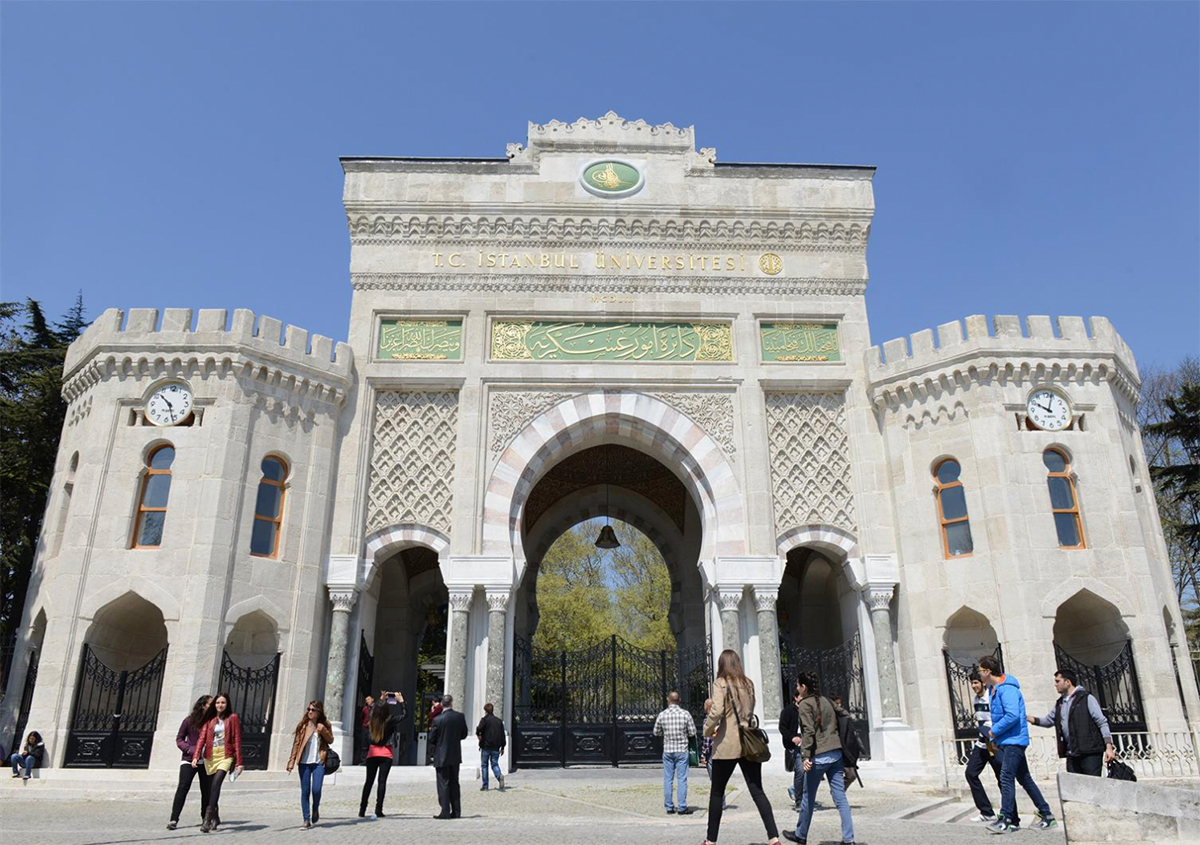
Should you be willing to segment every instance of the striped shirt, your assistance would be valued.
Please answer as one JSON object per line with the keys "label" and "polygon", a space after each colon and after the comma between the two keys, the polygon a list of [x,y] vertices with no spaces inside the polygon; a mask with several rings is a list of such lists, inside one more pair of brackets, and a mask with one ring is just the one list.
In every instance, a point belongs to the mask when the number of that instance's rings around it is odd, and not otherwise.
{"label": "striped shirt", "polygon": [[977,726],[978,737],[975,742],[975,748],[986,748],[988,735],[992,725],[991,719],[990,698],[989,690],[985,689],[982,694],[974,698],[974,713]]}
{"label": "striped shirt", "polygon": [[663,737],[663,753],[682,753],[688,751],[688,738],[696,736],[695,721],[690,713],[675,704],[671,704],[657,716],[653,730],[654,735]]}

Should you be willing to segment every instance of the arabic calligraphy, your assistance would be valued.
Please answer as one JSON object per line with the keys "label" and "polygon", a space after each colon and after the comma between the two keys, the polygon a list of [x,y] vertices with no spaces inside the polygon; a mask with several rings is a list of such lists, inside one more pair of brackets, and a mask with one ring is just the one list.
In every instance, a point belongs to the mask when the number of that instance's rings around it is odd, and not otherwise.
{"label": "arabic calligraphy", "polygon": [[462,320],[384,320],[381,325],[377,354],[379,358],[398,360],[462,360]]}
{"label": "arabic calligraphy", "polygon": [[654,362],[733,362],[732,324],[728,323],[676,323],[593,321],[528,321],[496,320],[492,326],[491,357],[495,360]]}
{"label": "arabic calligraphy", "polygon": [[763,362],[841,362],[836,323],[762,323],[760,327],[762,358]]}

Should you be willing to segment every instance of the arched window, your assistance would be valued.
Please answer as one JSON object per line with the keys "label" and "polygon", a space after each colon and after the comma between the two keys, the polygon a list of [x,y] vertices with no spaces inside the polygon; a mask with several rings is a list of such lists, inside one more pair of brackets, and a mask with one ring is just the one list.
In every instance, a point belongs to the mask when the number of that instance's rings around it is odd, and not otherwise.
{"label": "arched window", "polygon": [[1049,489],[1051,506],[1056,528],[1059,546],[1063,548],[1085,548],[1075,484],[1070,472],[1069,460],[1064,453],[1051,447],[1044,452],[1043,461],[1049,472],[1047,480]]}
{"label": "arched window", "polygon": [[963,485],[960,480],[961,466],[953,459],[947,459],[940,462],[935,469],[935,477],[937,482],[936,493],[944,553],[946,559],[969,556],[973,551],[973,543],[971,534]]}
{"label": "arched window", "polygon": [[156,448],[147,456],[147,468],[144,475],[139,503],[133,544],[135,548],[154,548],[161,545],[171,482],[171,466],[175,457],[175,451],[171,445],[164,445]]}
{"label": "arched window", "polygon": [[262,462],[262,478],[259,483],[251,541],[251,554],[258,556],[274,557],[277,553],[283,511],[284,493],[284,483],[287,473],[287,466],[279,457],[269,456]]}

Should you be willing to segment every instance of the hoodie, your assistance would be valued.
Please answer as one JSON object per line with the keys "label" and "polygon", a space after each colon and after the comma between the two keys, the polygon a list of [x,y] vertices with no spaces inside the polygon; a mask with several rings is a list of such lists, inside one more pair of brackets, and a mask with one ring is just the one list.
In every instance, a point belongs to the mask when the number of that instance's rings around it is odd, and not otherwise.
{"label": "hoodie", "polygon": [[991,695],[992,732],[996,746],[1028,746],[1030,742],[1024,697],[1017,679],[1011,673],[1001,676],[1001,681],[992,688]]}

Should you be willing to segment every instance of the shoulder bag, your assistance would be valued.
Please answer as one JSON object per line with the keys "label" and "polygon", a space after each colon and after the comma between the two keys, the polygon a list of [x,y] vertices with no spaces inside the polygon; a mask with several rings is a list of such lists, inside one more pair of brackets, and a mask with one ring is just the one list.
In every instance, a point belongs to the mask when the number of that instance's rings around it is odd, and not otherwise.
{"label": "shoulder bag", "polygon": [[741,744],[741,757],[749,762],[764,763],[770,760],[770,752],[766,733],[759,727],[757,716],[751,713],[744,727],[737,708],[736,698],[731,687],[727,687],[727,693],[737,721],[739,737]]}
{"label": "shoulder bag", "polygon": [[332,748],[327,748],[324,766],[324,771],[326,775],[335,773],[340,767],[341,762],[339,754]]}

